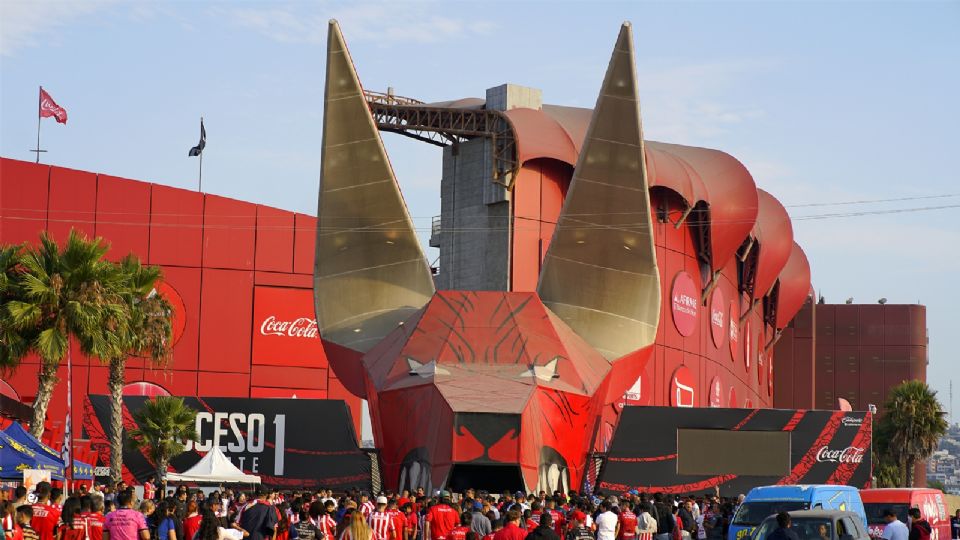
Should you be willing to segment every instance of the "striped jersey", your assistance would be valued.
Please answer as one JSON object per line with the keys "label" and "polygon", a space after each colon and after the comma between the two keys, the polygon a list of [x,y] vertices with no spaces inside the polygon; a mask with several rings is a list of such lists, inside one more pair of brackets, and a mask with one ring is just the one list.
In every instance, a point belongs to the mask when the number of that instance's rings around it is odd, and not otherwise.
{"label": "striped jersey", "polygon": [[390,513],[377,511],[370,514],[368,521],[371,528],[372,534],[371,540],[391,540],[395,538],[395,531],[394,520]]}

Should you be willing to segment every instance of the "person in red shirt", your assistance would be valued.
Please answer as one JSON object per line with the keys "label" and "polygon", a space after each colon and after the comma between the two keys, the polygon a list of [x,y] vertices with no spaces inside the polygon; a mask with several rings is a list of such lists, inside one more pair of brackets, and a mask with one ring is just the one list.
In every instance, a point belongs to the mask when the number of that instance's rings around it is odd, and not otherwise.
{"label": "person in red shirt", "polygon": [[400,509],[405,518],[404,536],[401,540],[414,540],[417,538],[418,526],[418,515],[414,510],[414,506],[412,502],[401,499]]}
{"label": "person in red shirt", "polygon": [[552,517],[552,522],[556,533],[562,538],[564,537],[566,525],[566,520],[564,516],[556,507],[557,506],[556,499],[548,499],[546,503],[547,507],[545,512],[550,514]]}
{"label": "person in red shirt", "polygon": [[425,517],[424,532],[424,538],[432,540],[448,540],[449,533],[456,527],[460,520],[459,512],[450,506],[450,493],[444,490],[441,494],[441,502],[429,508]]}
{"label": "person in red shirt", "polygon": [[323,536],[320,540],[334,540],[336,535],[337,523],[333,516],[336,506],[335,502],[331,500],[327,500],[321,505],[321,501],[314,501],[310,506],[309,513],[310,519],[320,530]]}
{"label": "person in red shirt", "polygon": [[467,540],[467,533],[471,532],[472,514],[469,512],[465,512],[461,514],[459,526],[453,528],[450,532],[447,538],[449,540]]}
{"label": "person in red shirt", "polygon": [[398,509],[398,501],[392,498],[388,500],[387,511],[391,518],[392,519],[395,533],[395,540],[405,540],[405,531],[407,520],[406,516]]}
{"label": "person in red shirt", "polygon": [[[154,477],[150,476],[143,485],[144,497],[145,500],[154,500],[156,497],[156,489]],[[188,540],[193,537],[187,536]]]}
{"label": "person in red shirt", "polygon": [[503,521],[499,519],[491,521],[492,532],[488,534],[483,536],[481,540],[494,540],[495,534],[503,528]]}
{"label": "person in red shirt", "polygon": [[36,486],[35,493],[37,497],[37,502],[32,505],[33,515],[31,522],[31,526],[37,533],[39,540],[54,540],[54,533],[60,519],[60,510],[50,504],[51,486],[49,482],[41,481]]}
{"label": "person in red shirt", "polygon": [[527,531],[519,526],[520,520],[520,512],[516,509],[512,509],[506,512],[506,516],[507,522],[502,529],[501,529],[494,534],[494,540],[524,540],[527,534]]}
{"label": "person in red shirt", "polygon": [[199,529],[202,518],[199,512],[198,506],[195,501],[189,501],[186,510],[186,516],[183,520],[182,524],[184,537],[187,540],[192,540]]}
{"label": "person in red shirt", "polygon": [[103,508],[103,500],[99,498],[95,499],[90,496],[84,496],[80,498],[81,510],[81,518],[86,522],[87,530],[87,535],[90,540],[102,540],[104,523],[105,518],[102,512]]}
{"label": "person in red shirt", "polygon": [[530,512],[530,517],[526,521],[526,530],[531,531],[539,526],[541,516],[543,512],[541,504],[539,500],[534,500],[531,505]]}
{"label": "person in red shirt", "polygon": [[619,540],[636,540],[637,536],[638,519],[634,512],[632,503],[626,501],[621,503],[621,510],[619,516]]}

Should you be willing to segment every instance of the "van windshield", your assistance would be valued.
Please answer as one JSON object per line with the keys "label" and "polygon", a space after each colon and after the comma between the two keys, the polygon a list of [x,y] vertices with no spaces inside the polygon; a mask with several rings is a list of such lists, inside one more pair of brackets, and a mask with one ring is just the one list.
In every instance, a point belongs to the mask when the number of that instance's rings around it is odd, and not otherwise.
{"label": "van windshield", "polygon": [[904,523],[908,523],[908,518],[907,514],[909,508],[907,504],[879,503],[864,503],[865,511],[868,523],[872,525],[884,524],[883,514],[888,509],[892,510],[896,515],[898,520]]}
{"label": "van windshield", "polygon": [[809,509],[809,503],[805,501],[753,501],[743,503],[737,511],[733,521],[733,525],[755,526],[759,524],[767,517],[778,513],[782,511],[788,512],[792,511]]}
{"label": "van windshield", "polygon": [[[804,518],[793,518],[790,529],[796,533],[801,540],[832,540],[832,527],[829,519],[821,518]],[[753,533],[751,540],[765,540],[769,534],[778,528],[778,523],[774,518],[766,521]]]}

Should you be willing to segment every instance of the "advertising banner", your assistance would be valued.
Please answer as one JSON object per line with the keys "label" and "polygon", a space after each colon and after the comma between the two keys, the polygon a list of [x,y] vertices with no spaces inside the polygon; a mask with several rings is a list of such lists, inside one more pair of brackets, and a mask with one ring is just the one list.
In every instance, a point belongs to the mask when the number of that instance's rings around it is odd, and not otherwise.
{"label": "advertising banner", "polygon": [[722,496],[735,496],[759,485],[784,484],[844,484],[860,488],[869,487],[872,473],[872,415],[866,412],[766,409],[643,407],[624,408],[598,481],[598,488],[607,493],[625,492],[634,489],[650,492],[681,493],[714,493],[717,488]]}
{"label": "advertising banner", "polygon": [[36,502],[36,495],[35,493],[37,484],[44,481],[49,482],[51,481],[51,471],[47,470],[25,469],[23,471],[23,485],[27,491],[27,500],[31,503]]}
{"label": "advertising banner", "polygon": [[[346,488],[356,486],[370,488],[370,459],[358,446],[348,408],[342,400],[217,398],[185,397],[186,404],[198,411],[196,422],[198,441],[187,443],[187,452],[172,460],[171,467],[179,473],[189,469],[211,448],[218,445],[232,463],[247,473],[259,475],[264,484],[273,486]],[[94,447],[104,449],[99,453],[101,465],[109,462],[109,445],[105,436],[109,422],[109,396],[88,396],[84,425]],[[137,451],[124,449],[124,467],[140,483],[155,472],[154,466],[145,455]],[[124,396],[124,429],[135,427],[133,413],[140,409],[147,398],[142,396]]]}

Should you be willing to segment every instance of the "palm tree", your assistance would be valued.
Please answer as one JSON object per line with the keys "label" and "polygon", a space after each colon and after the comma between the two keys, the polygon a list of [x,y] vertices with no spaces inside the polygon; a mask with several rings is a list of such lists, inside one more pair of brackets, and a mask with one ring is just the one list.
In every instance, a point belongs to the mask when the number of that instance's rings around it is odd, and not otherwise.
{"label": "palm tree", "polygon": [[879,431],[888,433],[887,452],[889,458],[895,463],[903,464],[904,470],[904,487],[912,487],[914,482],[914,473],[917,462],[927,459],[936,449],[940,438],[946,433],[948,426],[942,406],[936,398],[936,394],[925,382],[913,380],[905,382],[891,389],[885,407],[886,411],[880,421]]}
{"label": "palm tree", "polygon": [[127,318],[126,309],[117,292],[122,278],[115,265],[102,258],[109,248],[100,237],[91,241],[72,229],[63,249],[45,233],[41,234],[40,245],[26,248],[18,262],[22,270],[16,274],[17,297],[5,303],[4,330],[19,333],[29,344],[11,351],[11,361],[19,362],[27,352],[34,351],[40,358],[37,393],[33,405],[31,432],[37,438],[42,437],[47,409],[57,380],[57,368],[65,356],[70,360],[71,342],[75,340],[84,354],[91,357],[108,358],[117,355],[121,349],[119,335],[124,332]]}
{"label": "palm tree", "polygon": [[9,301],[22,299],[18,276],[23,269],[21,264],[22,252],[22,245],[9,245],[0,247],[0,307],[0,361],[0,371],[6,371],[14,368],[19,364],[19,360],[25,355],[29,348],[30,338],[23,332],[14,330],[13,326],[6,307]]}
{"label": "palm tree", "polygon": [[169,461],[185,451],[184,441],[196,441],[198,437],[195,425],[197,412],[184,404],[183,397],[158,396],[145,402],[143,407],[133,415],[138,427],[127,432],[130,446],[138,450],[146,450],[156,466],[157,477],[161,485],[165,485]]}
{"label": "palm tree", "polygon": [[155,365],[164,365],[170,359],[172,329],[171,318],[172,308],[168,301],[156,292],[154,288],[163,275],[158,267],[142,265],[139,259],[131,253],[120,262],[119,267],[124,279],[120,293],[127,310],[129,319],[124,332],[119,335],[122,345],[121,353],[105,359],[109,367],[108,385],[111,397],[110,436],[111,458],[111,480],[115,483],[121,480],[123,457],[122,397],[125,380],[125,364],[130,355],[145,357]]}

